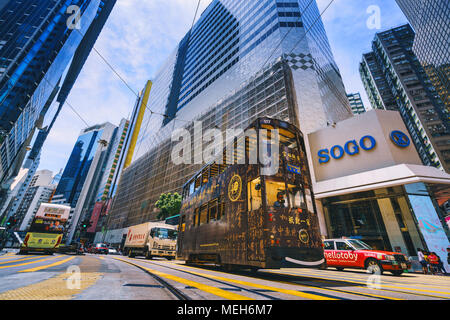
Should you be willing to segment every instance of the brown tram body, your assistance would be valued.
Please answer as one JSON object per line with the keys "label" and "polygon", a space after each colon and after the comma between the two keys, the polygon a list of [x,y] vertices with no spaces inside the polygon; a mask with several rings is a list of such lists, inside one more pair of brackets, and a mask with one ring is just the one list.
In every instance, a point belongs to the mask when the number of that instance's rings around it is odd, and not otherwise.
{"label": "brown tram body", "polygon": [[[261,164],[235,164],[221,165],[213,162],[205,166],[184,185],[177,244],[177,259],[185,260],[187,264],[204,263],[213,263],[227,267],[268,268],[297,267],[318,267],[324,262],[323,249],[305,150],[303,136],[297,128],[286,122],[267,118],[259,118],[248,128],[253,128],[259,138],[259,130],[264,129],[268,130],[277,129],[286,136],[291,144],[296,144],[297,148],[288,148],[280,138],[279,172],[271,176],[261,175]],[[283,193],[283,199],[287,202],[284,208],[271,204],[275,194]],[[246,141],[246,154],[250,151]]]}

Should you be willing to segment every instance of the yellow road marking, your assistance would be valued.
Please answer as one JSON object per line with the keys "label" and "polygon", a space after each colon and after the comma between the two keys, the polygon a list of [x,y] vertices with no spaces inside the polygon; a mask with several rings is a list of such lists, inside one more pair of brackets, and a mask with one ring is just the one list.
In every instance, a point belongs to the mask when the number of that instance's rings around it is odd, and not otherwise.
{"label": "yellow road marking", "polygon": [[16,255],[14,254],[15,255],[11,254],[6,254],[2,256],[0,256],[0,258],[1,260],[6,259],[10,259],[14,257]]}
{"label": "yellow road marking", "polygon": [[33,272],[49,268],[55,266],[60,265],[69,261],[75,258],[76,257],[69,257],[69,258],[53,263],[49,265],[41,266],[24,270],[18,271],[19,272]]}
{"label": "yellow road marking", "polygon": [[72,281],[71,274],[64,273],[60,275],[38,283],[5,292],[0,294],[0,300],[67,300],[72,299],[75,295],[80,293],[89,287],[95,284],[96,282],[102,275],[101,273],[81,273],[77,278],[79,285],[77,288],[73,288],[73,286],[69,286],[70,281]]}
{"label": "yellow road marking", "polygon": [[[300,292],[296,290],[279,288],[265,285],[261,284],[257,284],[241,280],[232,279],[199,272],[189,271],[193,274],[209,277],[213,279],[230,282],[251,287],[269,290],[278,292],[290,295],[298,296],[303,298],[317,300],[338,300],[338,299],[327,297],[323,297],[323,296]],[[190,267],[185,267],[190,269],[194,269],[196,268]],[[299,286],[300,285],[294,284],[289,285],[295,285]],[[256,279],[258,278],[253,278]]]}
{"label": "yellow road marking", "polygon": [[[391,288],[395,289],[408,290],[424,292],[431,293],[436,293],[441,294],[450,295],[450,292],[445,292],[429,290],[419,289],[416,288],[402,287],[395,286],[383,284],[379,284],[380,287]],[[308,277],[324,280],[323,279],[333,280],[336,281],[353,283],[362,284],[366,284],[366,282],[357,281],[353,280],[343,280],[328,278],[321,278],[313,277],[308,275]],[[293,271],[292,271],[294,274],[299,275],[305,276],[304,274]],[[449,299],[450,297],[435,296],[441,298]],[[381,289],[376,289],[379,290],[383,290]],[[370,289],[374,289],[376,288],[372,288]]]}
{"label": "yellow road marking", "polygon": [[[399,279],[396,281],[389,281],[392,279],[386,280],[388,279],[381,279],[381,281],[388,284],[391,283],[401,285],[405,285],[410,284],[416,286],[421,286],[435,288],[442,288],[440,287],[446,288],[450,287],[450,281],[444,281],[449,283],[447,284],[449,285],[440,285],[431,281],[430,284],[417,283],[412,279],[407,278],[403,276],[402,281],[397,281],[401,279]],[[351,279],[360,280],[365,276],[369,276],[371,275],[361,273],[360,276],[356,275],[348,275],[348,276],[330,274],[326,275],[330,277],[335,277],[339,279]],[[306,276],[311,276],[309,275],[318,276],[322,276],[326,273],[311,272],[311,270],[305,270],[301,272]],[[447,279],[443,279],[441,280],[445,280]]]}
{"label": "yellow road marking", "polygon": [[1,266],[0,265],[0,269],[9,268],[17,267],[31,264],[41,262],[46,261],[60,257],[61,256],[53,256],[55,257],[45,258],[47,259],[36,260],[31,262],[23,263],[15,265]]}
{"label": "yellow road marking", "polygon": [[31,257],[19,259],[7,261],[4,261],[0,262],[0,264],[4,264],[13,263],[21,261],[29,260],[34,259],[38,259],[42,257],[38,256],[33,256],[35,257]]}
{"label": "yellow road marking", "polygon": [[[254,299],[244,296],[223,290],[222,289],[207,285],[196,282],[186,279],[172,275],[168,274],[155,270],[139,265],[139,266],[148,271],[161,277],[181,283],[188,286],[194,287],[202,291],[207,292],[220,297],[231,300],[254,300]],[[129,261],[122,259],[118,258],[113,258],[127,263],[134,264]]]}

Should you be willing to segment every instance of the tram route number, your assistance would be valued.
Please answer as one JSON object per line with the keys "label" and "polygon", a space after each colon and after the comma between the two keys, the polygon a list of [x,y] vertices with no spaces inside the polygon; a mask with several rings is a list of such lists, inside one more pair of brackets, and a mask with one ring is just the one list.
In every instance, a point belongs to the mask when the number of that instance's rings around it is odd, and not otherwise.
{"label": "tram route number", "polygon": [[191,306],[184,304],[186,305],[178,307],[177,314],[180,315],[195,315],[202,316],[207,318],[215,314],[228,315],[232,316],[235,315],[270,315],[272,310],[272,305],[268,304],[261,305],[257,304],[233,304],[221,305],[221,308],[217,308],[204,306]]}

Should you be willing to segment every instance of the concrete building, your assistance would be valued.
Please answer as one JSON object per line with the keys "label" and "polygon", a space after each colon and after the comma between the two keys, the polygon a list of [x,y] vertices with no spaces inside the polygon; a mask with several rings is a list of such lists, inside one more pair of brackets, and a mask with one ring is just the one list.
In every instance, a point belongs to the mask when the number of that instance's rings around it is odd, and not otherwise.
{"label": "concrete building", "polygon": [[361,93],[354,93],[350,94],[347,94],[351,108],[353,114],[355,115],[363,113],[366,111],[362,100],[360,94]]}
{"label": "concrete building", "polygon": [[26,192],[20,205],[16,213],[16,216],[20,222],[19,231],[27,231],[30,226],[33,219],[36,213],[39,208],[41,203],[48,203],[50,200],[56,188],[56,185],[52,184],[53,178],[53,172],[49,170],[39,170],[33,177]]}
{"label": "concrete building", "polygon": [[416,34],[413,46],[413,50],[428,75],[428,76],[444,104],[444,111],[449,118],[450,110],[450,55],[448,37],[450,33],[450,26],[449,22],[450,12],[450,5],[448,1],[444,0],[395,0],[405,15],[412,26]]}
{"label": "concrete building", "polygon": [[372,52],[363,55],[363,59],[360,65],[360,74],[371,103],[374,109],[396,110],[400,112],[415,146],[424,164],[450,172],[450,123],[447,112],[443,112],[444,105],[422,66],[412,50],[414,38],[414,32],[408,24],[382,32],[377,33],[372,43]]}

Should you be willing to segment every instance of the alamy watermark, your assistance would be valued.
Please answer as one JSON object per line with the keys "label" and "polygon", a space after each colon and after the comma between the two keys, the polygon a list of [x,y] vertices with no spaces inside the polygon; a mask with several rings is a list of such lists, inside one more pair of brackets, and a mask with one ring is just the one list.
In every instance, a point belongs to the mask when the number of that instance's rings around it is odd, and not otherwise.
{"label": "alamy watermark", "polygon": [[76,5],[72,5],[67,8],[67,9],[66,13],[70,15],[67,19],[66,22],[67,28],[71,30],[75,30],[73,29],[80,30],[81,28],[81,14],[80,7]]}
{"label": "alamy watermark", "polygon": [[377,30],[381,29],[381,10],[379,6],[377,5],[371,5],[367,8],[366,13],[370,15],[366,22],[366,25],[368,29],[377,29]]}
{"label": "alamy watermark", "polygon": [[76,265],[72,265],[67,268],[66,274],[69,274],[69,276],[66,280],[66,287],[70,290],[79,290],[81,287],[81,269]]}
{"label": "alamy watermark", "polygon": [[[277,129],[268,130],[264,129],[256,130],[252,128],[246,130],[238,129],[227,129],[224,134],[220,129],[214,128],[203,131],[203,126],[201,121],[195,121],[194,124],[192,138],[190,132],[184,128],[177,129],[173,131],[171,139],[175,144],[172,150],[171,157],[172,161],[175,165],[186,164],[204,164],[212,162],[219,164],[258,164],[262,165],[262,175],[273,175],[277,173],[279,169],[279,165],[280,135]],[[242,155],[239,157],[235,157],[235,155]]]}

